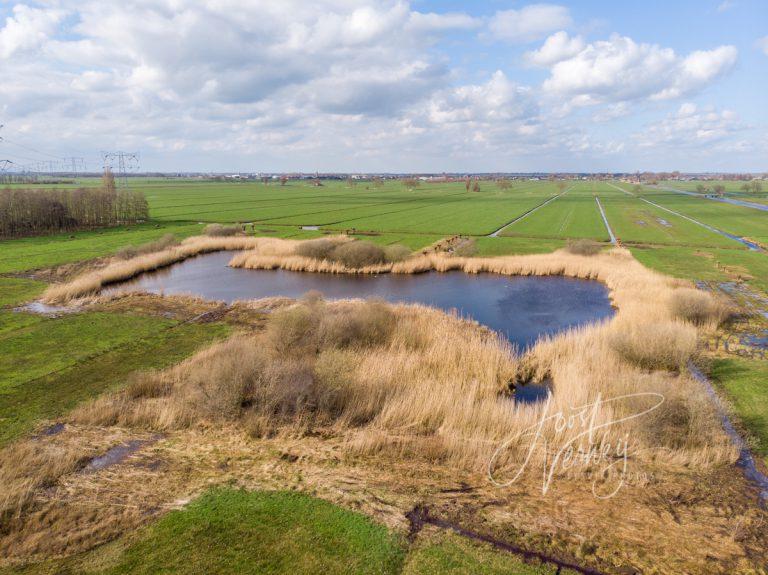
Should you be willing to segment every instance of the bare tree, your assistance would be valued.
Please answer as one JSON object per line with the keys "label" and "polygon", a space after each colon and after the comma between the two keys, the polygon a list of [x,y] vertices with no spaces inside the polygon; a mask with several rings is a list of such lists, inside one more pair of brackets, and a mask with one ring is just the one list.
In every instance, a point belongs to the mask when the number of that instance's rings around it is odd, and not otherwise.
{"label": "bare tree", "polygon": [[480,185],[478,180],[475,180],[472,188],[473,192],[480,192]]}
{"label": "bare tree", "polygon": [[285,186],[288,180],[287,176],[283,175],[280,178],[280,184],[281,186]]}
{"label": "bare tree", "polygon": [[720,184],[713,185],[713,189],[716,194],[721,197],[724,195],[726,189],[724,185]]}
{"label": "bare tree", "polygon": [[102,187],[82,188],[73,190],[59,189],[44,190],[34,189],[5,189],[0,192],[0,237],[18,237],[81,229],[87,229],[133,223],[148,219],[148,205],[143,192],[127,189],[116,189],[111,173],[107,170],[104,175]]}

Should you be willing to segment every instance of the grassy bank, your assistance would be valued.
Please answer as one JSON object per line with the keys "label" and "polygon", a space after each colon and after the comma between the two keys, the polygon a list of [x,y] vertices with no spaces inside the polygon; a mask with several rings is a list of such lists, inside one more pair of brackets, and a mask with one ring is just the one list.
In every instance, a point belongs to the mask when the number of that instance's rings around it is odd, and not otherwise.
{"label": "grassy bank", "polygon": [[765,409],[768,404],[768,362],[761,360],[753,360],[738,358],[721,358],[714,361],[711,376],[714,382],[724,393],[735,409],[738,418],[751,437],[753,446],[756,453],[763,457],[764,462],[768,465],[768,414]]}
{"label": "grassy bank", "polygon": [[[46,319],[27,314],[0,314],[0,352],[6,358],[16,358],[3,364],[0,370],[0,446],[32,430],[39,421],[60,418],[77,405],[106,391],[118,389],[135,370],[165,367],[177,362],[227,333],[226,326],[190,324],[177,326],[174,321],[109,314],[85,314],[57,319]],[[34,356],[28,353],[29,348],[39,351]]]}
{"label": "grassy bank", "polygon": [[200,233],[204,226],[188,222],[158,222],[126,227],[125,226],[89,231],[21,239],[0,241],[0,274],[28,271],[110,255],[127,246],[146,243],[160,238],[169,233],[181,238]]}

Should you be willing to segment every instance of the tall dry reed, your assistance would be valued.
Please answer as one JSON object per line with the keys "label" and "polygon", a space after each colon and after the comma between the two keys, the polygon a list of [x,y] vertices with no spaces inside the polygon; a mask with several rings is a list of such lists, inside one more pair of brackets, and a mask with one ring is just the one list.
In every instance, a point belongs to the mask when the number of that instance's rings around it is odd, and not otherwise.
{"label": "tall dry reed", "polygon": [[154,253],[143,255],[127,260],[114,262],[101,269],[84,274],[67,283],[51,285],[44,293],[42,299],[45,303],[60,304],[77,298],[95,294],[105,285],[130,279],[142,273],[165,267],[203,253],[226,250],[250,250],[272,256],[283,253],[292,253],[294,242],[269,238],[237,237],[192,237],[175,246]]}
{"label": "tall dry reed", "polygon": [[[594,421],[607,427],[601,441],[611,443],[627,437],[635,456],[704,467],[731,459],[735,454],[701,389],[685,375],[684,363],[695,354],[699,315],[682,319],[673,304],[678,294],[689,295],[690,284],[647,270],[622,248],[586,257],[561,251],[550,254],[488,258],[422,255],[399,262],[351,269],[338,262],[296,255],[297,241],[252,239],[254,248],[233,257],[232,266],[265,269],[277,268],[332,273],[406,273],[458,271],[512,275],[559,275],[605,282],[618,312],[612,319],[542,340],[521,359],[495,333],[426,307],[354,302],[325,303],[315,297],[273,314],[264,335],[238,336],[204,351],[176,367],[133,384],[126,392],[102,398],[77,412],[78,421],[166,429],[212,420],[248,420],[258,433],[269,433],[282,426],[331,425],[350,434],[356,448],[366,451],[391,450],[442,457],[476,468],[486,463],[497,448],[537,423],[550,410],[564,414],[602,399],[595,409]],[[553,379],[554,392],[548,404],[515,404],[504,392],[511,383],[528,377]],[[562,430],[548,419],[541,432],[552,445],[577,438],[578,430]],[[514,462],[525,445],[513,439],[504,460]],[[642,417],[628,418],[653,408],[653,397],[665,401]],[[717,322],[716,305],[703,322]],[[543,464],[547,454],[541,453],[536,461]]]}

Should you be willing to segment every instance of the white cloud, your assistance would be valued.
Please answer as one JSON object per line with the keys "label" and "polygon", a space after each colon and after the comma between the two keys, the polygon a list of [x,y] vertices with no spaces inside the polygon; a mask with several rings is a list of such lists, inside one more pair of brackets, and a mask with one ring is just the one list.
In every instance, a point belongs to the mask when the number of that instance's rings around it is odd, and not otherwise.
{"label": "white cloud", "polygon": [[737,2],[734,0],[724,0],[717,6],[717,11],[721,13],[728,11],[737,6]]}
{"label": "white cloud", "polygon": [[34,49],[46,41],[55,30],[57,25],[64,15],[60,10],[45,10],[33,8],[23,4],[19,4],[13,7],[12,16],[7,17],[4,25],[0,30],[0,59],[6,59],[20,52]]}
{"label": "white cloud", "polygon": [[767,57],[768,55],[768,36],[767,36],[760,38],[757,42],[757,46]]}
{"label": "white cloud", "polygon": [[646,130],[635,136],[640,146],[650,148],[661,146],[678,149],[683,148],[703,148],[718,143],[745,129],[745,127],[734,112],[729,110],[718,111],[713,107],[700,107],[687,101],[681,105],[677,111],[659,122],[649,125]]}
{"label": "white cloud", "polygon": [[497,70],[486,83],[478,85],[467,85],[445,90],[435,94],[429,103],[429,120],[436,125],[448,123],[492,123],[531,118],[537,114],[537,108],[531,97],[531,90],[520,86],[509,80],[503,72]]}
{"label": "white cloud", "polygon": [[538,50],[530,51],[525,54],[525,58],[528,63],[537,66],[547,67],[561,61],[575,56],[584,49],[585,44],[583,39],[579,36],[571,37],[564,31],[560,31],[548,37],[542,46]]}
{"label": "white cloud", "polygon": [[481,26],[482,22],[478,19],[462,13],[451,13],[443,14],[411,12],[407,25],[410,30],[416,33],[421,33],[440,32],[458,30],[468,30],[475,29]]}
{"label": "white cloud", "polygon": [[[705,88],[734,65],[735,49],[729,47],[678,55],[673,50],[616,36],[599,43],[566,33],[572,18],[563,6],[536,4],[500,13],[487,20],[460,13],[418,12],[405,0],[284,0],[272,2],[257,0],[133,0],[56,0],[49,3],[14,7],[0,28],[0,114],[9,140],[15,139],[62,156],[96,154],[100,148],[141,149],[145,168],[156,169],[451,169],[530,169],[561,166],[578,169],[573,160],[627,152],[621,145],[629,134],[620,121],[612,123],[609,141],[599,137],[597,123],[667,106],[668,99],[688,97]],[[467,81],[456,67],[465,64],[446,43],[464,42],[471,31],[490,36],[516,43],[542,38],[541,46],[525,55],[527,63],[550,70],[543,86],[522,86],[511,66],[487,73],[478,65]],[[689,112],[702,119],[696,137],[717,139],[726,114],[698,109]],[[692,122],[684,109],[650,129],[660,133],[664,124]],[[595,104],[586,114],[574,107]]]}
{"label": "white cloud", "polygon": [[532,4],[517,10],[512,9],[496,12],[490,21],[488,26],[490,34],[495,39],[513,43],[527,43],[543,38],[550,32],[567,28],[573,23],[568,8],[559,5],[545,4]]}
{"label": "white cloud", "polygon": [[679,56],[671,49],[649,44],[639,44],[627,37],[614,35],[609,39],[588,44],[572,57],[559,61],[552,65],[550,77],[544,82],[543,87],[548,94],[570,99],[570,105],[578,106],[643,99],[653,99],[660,100],[687,96],[703,89],[717,78],[732,69],[737,57],[737,50],[731,46],[722,46],[713,50],[694,52],[684,58]]}

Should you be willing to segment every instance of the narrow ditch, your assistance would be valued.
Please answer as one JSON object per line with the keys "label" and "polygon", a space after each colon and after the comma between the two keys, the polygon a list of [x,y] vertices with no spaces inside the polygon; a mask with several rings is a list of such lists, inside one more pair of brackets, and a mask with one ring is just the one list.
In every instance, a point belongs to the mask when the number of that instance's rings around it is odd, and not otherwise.
{"label": "narrow ditch", "polygon": [[611,244],[616,245],[617,241],[613,231],[609,224],[607,217],[598,196],[594,196],[598,207],[605,226],[609,234]]}
{"label": "narrow ditch", "polygon": [[610,186],[626,194],[655,207],[682,218],[690,222],[700,226],[710,231],[733,240],[740,243],[752,251],[765,252],[759,245],[744,238],[719,229],[680,213],[648,200],[611,183],[609,183]]}
{"label": "narrow ditch", "polygon": [[488,535],[469,530],[449,521],[434,517],[426,506],[418,505],[405,514],[409,522],[409,541],[413,542],[418,534],[426,524],[443,529],[449,530],[469,539],[486,543],[491,545],[495,548],[522,556],[526,562],[538,562],[556,567],[556,574],[560,573],[564,568],[585,575],[607,575],[603,572],[587,567],[537,551],[531,551]]}
{"label": "narrow ditch", "polygon": [[500,228],[488,235],[487,237],[498,237],[501,232],[508,227],[521,220],[543,207],[554,201],[565,194],[572,189],[573,185],[563,192],[548,199],[542,203],[528,210],[521,215],[505,224]]}
{"label": "narrow ditch", "polygon": [[739,450],[739,457],[736,464],[742,471],[746,479],[759,489],[759,503],[762,508],[768,509],[768,477],[759,469],[751,451],[729,418],[727,411],[709,379],[690,361],[687,367],[694,379],[702,385],[714,404],[724,429],[726,433],[731,439]]}

